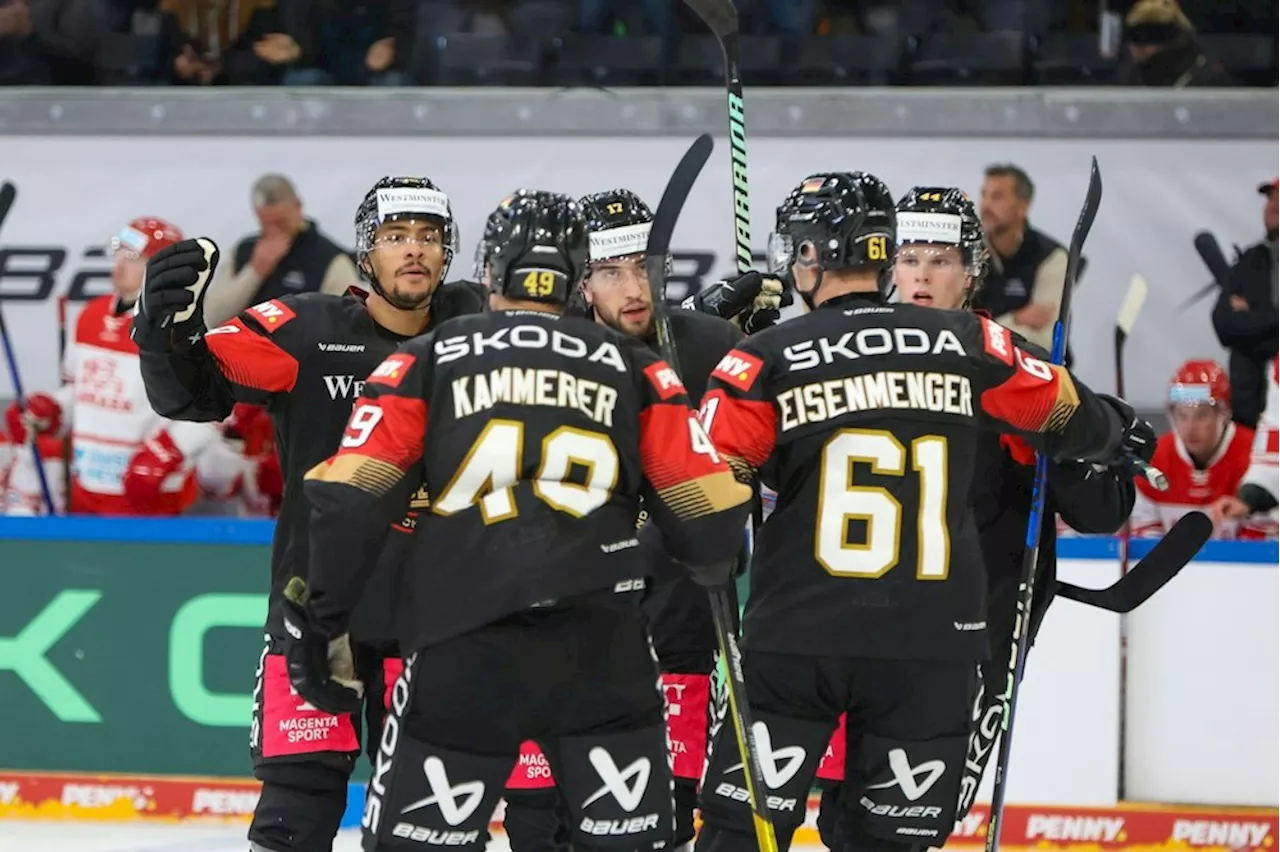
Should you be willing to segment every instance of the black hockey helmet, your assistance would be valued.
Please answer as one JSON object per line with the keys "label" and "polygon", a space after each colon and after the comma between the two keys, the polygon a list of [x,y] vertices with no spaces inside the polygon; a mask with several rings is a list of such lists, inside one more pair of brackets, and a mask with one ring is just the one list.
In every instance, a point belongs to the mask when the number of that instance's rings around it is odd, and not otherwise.
{"label": "black hockey helmet", "polygon": [[[789,278],[792,264],[798,262],[812,262],[821,270],[858,269],[887,270],[892,264],[895,245],[895,209],[890,191],[879,178],[865,172],[842,172],[811,175],[795,188],[777,209],[775,231],[769,237],[768,253],[770,270]],[[804,245],[812,245],[817,256],[808,261],[799,260]]]}
{"label": "black hockey helmet", "polygon": [[953,187],[917,187],[909,190],[897,203],[897,245],[928,244],[958,246],[966,271],[973,281],[970,297],[977,291],[989,268],[990,256],[981,222],[972,200],[963,190]]}
{"label": "black hockey helmet", "polygon": [[444,253],[443,267],[440,273],[440,283],[444,280],[458,247],[458,234],[448,196],[426,177],[382,177],[369,191],[358,209],[355,218],[357,265],[375,293],[391,301],[367,262],[378,228],[386,222],[420,219],[438,224],[442,230]]}
{"label": "black hockey helmet", "polygon": [[586,272],[588,255],[587,222],[577,202],[567,195],[534,190],[521,190],[504,199],[489,218],[484,239],[489,247],[488,262],[493,290],[510,299],[564,305]]}
{"label": "black hockey helmet", "polygon": [[590,253],[588,258],[593,262],[642,253],[646,250],[648,237],[653,221],[652,211],[639,196],[629,190],[620,188],[585,196],[579,201],[587,220]]}
{"label": "black hockey helmet", "polygon": [[477,243],[474,256],[473,279],[478,282],[484,282],[485,267],[488,263],[493,250],[493,240],[506,216],[506,211],[515,198],[525,195],[536,194],[537,191],[521,188],[506,196],[503,200],[486,219],[481,238]]}

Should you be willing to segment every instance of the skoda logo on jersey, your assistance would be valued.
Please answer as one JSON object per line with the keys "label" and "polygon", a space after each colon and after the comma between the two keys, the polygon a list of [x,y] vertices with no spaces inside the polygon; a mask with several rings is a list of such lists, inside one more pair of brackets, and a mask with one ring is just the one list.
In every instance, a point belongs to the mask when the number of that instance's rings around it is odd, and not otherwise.
{"label": "skoda logo on jersey", "polygon": [[443,762],[438,757],[432,756],[424,761],[423,770],[431,790],[431,795],[407,806],[400,811],[402,815],[435,804],[439,809],[442,817],[450,826],[457,826],[469,819],[482,802],[485,788],[482,781],[470,781],[451,786]]}
{"label": "skoda logo on jersey", "polygon": [[[755,722],[752,727],[763,779],[769,789],[779,789],[794,777],[803,764],[807,753],[802,746],[787,746],[774,750],[768,728],[763,722]],[[743,769],[743,764],[739,762],[725,770],[725,775]]]}

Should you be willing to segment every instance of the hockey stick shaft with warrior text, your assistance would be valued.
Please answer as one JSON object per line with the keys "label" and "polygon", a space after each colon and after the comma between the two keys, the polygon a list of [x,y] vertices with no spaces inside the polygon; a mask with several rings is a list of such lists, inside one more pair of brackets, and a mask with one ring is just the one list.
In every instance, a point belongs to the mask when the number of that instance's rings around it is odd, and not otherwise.
{"label": "hockey stick shaft with warrior text", "polygon": [[[777,841],[765,799],[766,789],[754,740],[754,730],[743,677],[741,653],[736,638],[733,605],[727,588],[708,589],[716,637],[726,669],[725,684],[728,697],[729,712],[736,736],[760,852],[777,852]],[[680,374],[679,361],[672,336],[665,296],[666,260],[676,222],[692,187],[715,146],[712,138],[704,133],[693,143],[676,168],[659,203],[647,243],[645,266],[652,297],[655,324],[660,352],[671,368]]]}
{"label": "hockey stick shaft with warrior text", "polygon": [[[1001,697],[1004,707],[995,781],[985,844],[987,852],[993,852],[998,848],[1003,819],[1004,800],[1007,793],[1013,726],[1019,688],[1027,654],[1030,616],[1047,488],[1048,456],[1038,452],[1032,496],[1032,502],[1023,558],[1005,690]],[[1070,243],[1066,276],[1059,313],[1054,329],[1051,361],[1060,366],[1064,360],[1070,317],[1070,303],[1077,278],[1083,245],[1093,224],[1101,201],[1102,183],[1097,161],[1093,157],[1085,201]]]}
{"label": "hockey stick shaft with warrior text", "polygon": [[687,4],[709,28],[718,40],[723,51],[728,111],[735,238],[735,256],[737,271],[740,275],[752,270],[750,208],[748,188],[745,118],[745,109],[740,71],[740,44],[738,16],[732,0],[686,0]]}
{"label": "hockey stick shaft with warrior text", "polygon": [[[13,392],[19,406],[25,406],[26,398],[24,393],[12,340],[4,318],[3,301],[0,298],[0,338],[2,342]],[[42,495],[49,515],[56,515],[57,511],[38,445],[38,437],[34,428],[27,428],[28,444],[40,486]],[[0,226],[1,228],[16,199],[16,188],[12,183],[6,182],[0,188]]]}

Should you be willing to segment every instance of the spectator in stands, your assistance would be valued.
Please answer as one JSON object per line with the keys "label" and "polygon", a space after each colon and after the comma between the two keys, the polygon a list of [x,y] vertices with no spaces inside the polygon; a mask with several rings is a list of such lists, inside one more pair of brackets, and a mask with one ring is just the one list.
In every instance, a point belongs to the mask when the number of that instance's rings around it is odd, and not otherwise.
{"label": "spectator in stands", "polygon": [[1273,180],[1259,186],[1258,191],[1266,197],[1263,213],[1265,240],[1245,250],[1236,261],[1220,294],[1212,316],[1215,331],[1221,344],[1229,350],[1229,368],[1235,409],[1234,420],[1253,429],[1265,407],[1266,384],[1265,365],[1277,355],[1277,337],[1280,332],[1277,253],[1278,217],[1277,212],[1278,180]]}
{"label": "spectator in stands", "polygon": [[252,187],[252,204],[260,225],[260,233],[243,238],[236,246],[230,264],[224,259],[220,265],[222,273],[209,289],[204,309],[207,324],[211,327],[222,324],[252,304],[287,295],[313,291],[342,295],[350,286],[358,286],[359,279],[353,260],[347,252],[321,233],[314,222],[304,216],[302,204],[291,181],[282,175],[268,174],[258,179]]}
{"label": "spectator in stands", "polygon": [[974,307],[986,311],[998,322],[1046,349],[1051,348],[1053,326],[1057,319],[1067,265],[1067,253],[1061,243],[1028,225],[1029,210],[1034,194],[1034,185],[1025,171],[1013,164],[997,164],[987,168],[980,201],[980,215],[991,252],[991,268],[984,285],[975,299]]}
{"label": "spectator in stands", "polygon": [[298,59],[302,52],[293,37],[281,31],[273,0],[239,0],[231,4],[214,0],[161,0],[162,26],[162,52],[174,83],[194,85],[266,85],[278,83],[286,66]]}
{"label": "spectator in stands", "polygon": [[1131,9],[1125,20],[1124,38],[1128,45],[1129,58],[1118,70],[1118,82],[1122,84],[1180,88],[1188,86],[1223,86],[1233,84],[1218,64],[1207,57],[1198,44],[1194,27],[1175,0],[1140,0]]}
{"label": "spectator in stands", "polygon": [[407,71],[413,51],[417,22],[417,3],[413,0],[390,0],[355,2],[336,0],[281,0],[280,11],[285,27],[302,50],[293,67],[286,71],[282,82],[286,85],[405,85],[410,81]]}
{"label": "spectator in stands", "polygon": [[35,35],[31,9],[26,0],[0,0],[0,85],[40,85],[48,82],[49,71],[41,56]]}

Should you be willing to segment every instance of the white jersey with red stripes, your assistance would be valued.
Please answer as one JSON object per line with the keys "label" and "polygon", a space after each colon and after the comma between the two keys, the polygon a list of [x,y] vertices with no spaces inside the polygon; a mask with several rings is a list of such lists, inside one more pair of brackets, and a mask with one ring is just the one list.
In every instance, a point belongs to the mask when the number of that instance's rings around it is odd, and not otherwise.
{"label": "white jersey with red stripes", "polygon": [[[137,349],[130,336],[131,312],[120,309],[116,296],[108,294],[89,301],[78,317],[73,341],[66,354],[63,366],[65,384],[51,394],[61,406],[64,430],[69,430],[73,451],[70,511],[102,515],[179,514],[199,496],[192,469],[202,452],[220,438],[215,424],[178,422],[164,419],[152,410],[143,385]],[[144,510],[131,504],[124,492],[123,480],[131,461],[147,442],[163,433],[167,434],[184,458],[180,468],[162,482],[160,501]],[[40,493],[26,493],[36,478],[33,471],[14,470],[10,477],[10,488],[24,493],[9,495],[8,505],[41,505]],[[31,464],[29,452],[19,458],[18,467]]]}
{"label": "white jersey with red stripes", "polygon": [[[1207,513],[1218,498],[1236,493],[1250,463],[1253,434],[1248,428],[1228,422],[1217,449],[1204,467],[1197,465],[1174,430],[1159,437],[1152,462],[1169,480],[1169,489],[1161,493],[1140,477],[1135,479],[1137,491],[1130,522],[1132,533],[1138,536],[1161,536],[1170,529],[1177,520],[1190,511],[1197,510]],[[1236,538],[1239,531],[1237,522],[1226,522],[1213,534],[1218,538]]]}

